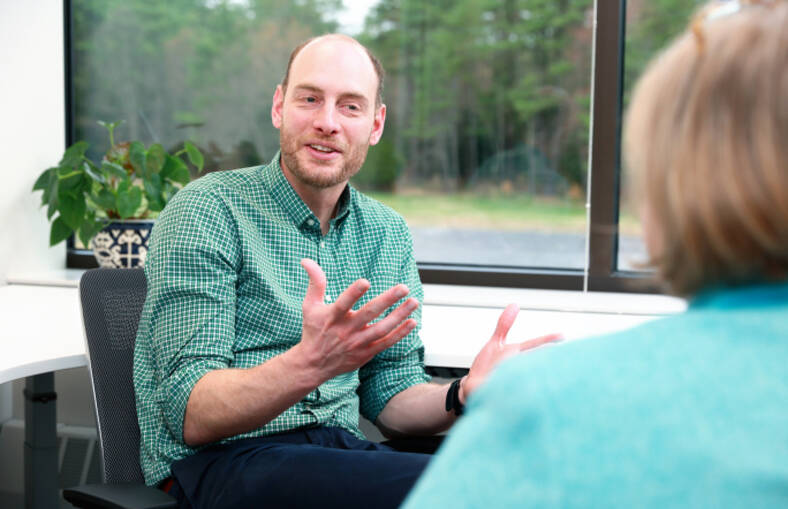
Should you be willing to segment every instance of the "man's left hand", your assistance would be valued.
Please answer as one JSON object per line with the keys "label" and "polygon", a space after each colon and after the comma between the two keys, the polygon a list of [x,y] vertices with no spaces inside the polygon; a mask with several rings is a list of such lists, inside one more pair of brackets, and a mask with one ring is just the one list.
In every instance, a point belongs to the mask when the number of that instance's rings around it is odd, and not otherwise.
{"label": "man's left hand", "polygon": [[506,338],[509,331],[514,322],[519,311],[519,307],[511,303],[503,312],[499,318],[495,332],[490,339],[476,356],[469,371],[460,384],[459,396],[461,403],[465,404],[467,397],[486,380],[491,371],[503,360],[519,353],[549,343],[559,341],[563,338],[561,334],[552,334],[524,341],[520,343],[506,344]]}

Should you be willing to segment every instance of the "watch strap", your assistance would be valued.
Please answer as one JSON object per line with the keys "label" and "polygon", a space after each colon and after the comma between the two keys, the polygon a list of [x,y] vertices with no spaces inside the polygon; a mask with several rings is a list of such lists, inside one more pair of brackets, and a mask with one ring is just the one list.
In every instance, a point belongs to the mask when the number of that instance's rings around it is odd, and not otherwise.
{"label": "watch strap", "polygon": [[459,396],[460,385],[462,380],[462,378],[453,381],[447,392],[445,406],[446,412],[453,411],[457,417],[458,416],[462,415],[464,411],[464,406],[461,402]]}

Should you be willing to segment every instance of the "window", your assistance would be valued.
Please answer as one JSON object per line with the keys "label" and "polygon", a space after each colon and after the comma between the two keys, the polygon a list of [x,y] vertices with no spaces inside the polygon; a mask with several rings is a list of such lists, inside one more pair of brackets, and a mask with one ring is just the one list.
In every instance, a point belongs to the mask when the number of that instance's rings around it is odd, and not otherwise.
{"label": "window", "polygon": [[[482,2],[467,0],[346,0],[344,9],[338,0],[181,0],[161,3],[142,0],[101,0],[66,2],[69,91],[68,114],[70,140],[87,139],[98,152],[107,144],[96,120],[124,121],[115,136],[172,146],[193,139],[206,155],[206,169],[213,171],[267,163],[278,148],[278,134],[269,119],[272,92],[282,77],[290,50],[304,38],[334,30],[356,36],[380,57],[387,71],[384,100],[389,108],[386,129],[379,145],[371,149],[364,167],[352,183],[402,213],[411,226],[423,281],[428,282],[566,289],[620,290],[643,289],[643,274],[618,270],[642,254],[636,220],[618,205],[618,134],[620,127],[624,2],[505,0]],[[75,266],[92,262],[87,252],[71,248],[68,263]]]}

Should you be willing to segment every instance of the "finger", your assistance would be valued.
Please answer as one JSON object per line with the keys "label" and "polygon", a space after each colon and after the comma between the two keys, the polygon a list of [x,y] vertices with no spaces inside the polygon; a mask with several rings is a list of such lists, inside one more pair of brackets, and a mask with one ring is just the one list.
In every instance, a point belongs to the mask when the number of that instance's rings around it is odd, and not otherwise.
{"label": "finger", "polygon": [[550,334],[521,342],[518,346],[520,351],[523,351],[535,348],[542,345],[561,341],[564,339],[563,335],[559,333]]}
{"label": "finger", "polygon": [[348,313],[356,303],[370,287],[370,283],[365,279],[359,279],[343,291],[341,295],[337,298],[332,307],[336,316],[342,316]]}
{"label": "finger", "polygon": [[306,294],[303,301],[304,305],[314,305],[323,304],[326,288],[326,278],[325,274],[319,265],[315,261],[305,258],[300,261],[302,266],[309,276],[309,283]]}
{"label": "finger", "polygon": [[394,345],[414,330],[417,324],[416,320],[412,319],[408,319],[400,324],[396,328],[380,339],[369,344],[369,347],[373,353],[372,354],[373,356]]}
{"label": "finger", "polygon": [[388,334],[392,330],[394,329],[418,308],[419,304],[418,300],[414,298],[409,298],[383,319],[365,329],[357,339],[361,342],[373,342]]}
{"label": "finger", "polygon": [[515,304],[509,304],[505,309],[500,316],[494,333],[490,341],[496,341],[502,344],[505,342],[506,337],[514,322],[519,312],[519,307]]}
{"label": "finger", "polygon": [[357,311],[354,321],[357,326],[367,324],[376,318],[386,310],[408,294],[408,288],[403,284],[399,284],[387,290],[370,301]]}

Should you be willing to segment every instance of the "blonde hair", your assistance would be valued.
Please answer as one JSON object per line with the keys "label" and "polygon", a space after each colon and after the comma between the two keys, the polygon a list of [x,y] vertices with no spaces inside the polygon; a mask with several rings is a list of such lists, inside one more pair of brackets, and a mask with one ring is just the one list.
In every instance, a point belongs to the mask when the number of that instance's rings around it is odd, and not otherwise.
{"label": "blonde hair", "polygon": [[788,2],[775,2],[769,5],[744,7],[737,14],[701,22],[702,41],[694,31],[687,31],[652,63],[636,87],[626,121],[624,137],[625,156],[640,196],[645,199],[648,234],[654,239],[650,262],[673,293],[687,296],[714,285],[733,285],[762,280],[784,280],[788,275]]}

